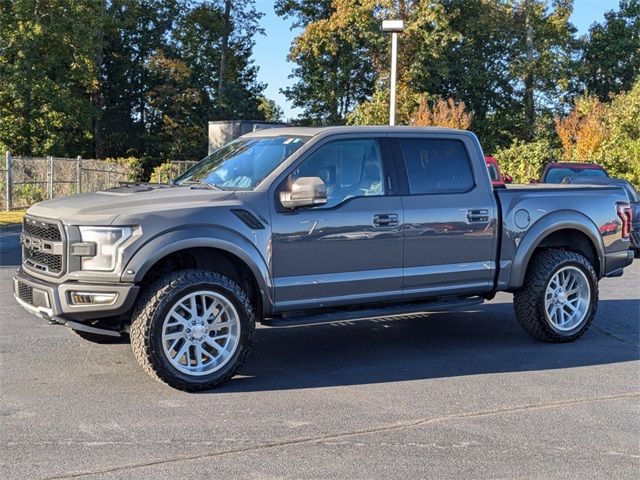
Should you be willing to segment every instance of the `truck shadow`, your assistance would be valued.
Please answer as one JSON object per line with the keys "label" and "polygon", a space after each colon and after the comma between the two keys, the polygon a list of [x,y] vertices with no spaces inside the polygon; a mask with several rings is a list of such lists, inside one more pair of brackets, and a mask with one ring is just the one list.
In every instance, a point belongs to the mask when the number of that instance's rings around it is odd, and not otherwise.
{"label": "truck shadow", "polygon": [[581,339],[569,344],[549,344],[531,339],[517,325],[510,302],[486,304],[474,311],[416,315],[301,327],[262,328],[257,330],[254,350],[240,374],[227,384],[211,392],[249,392],[354,385],[493,373],[529,371],[568,368],[639,360],[640,300],[601,300],[598,316],[590,329]]}

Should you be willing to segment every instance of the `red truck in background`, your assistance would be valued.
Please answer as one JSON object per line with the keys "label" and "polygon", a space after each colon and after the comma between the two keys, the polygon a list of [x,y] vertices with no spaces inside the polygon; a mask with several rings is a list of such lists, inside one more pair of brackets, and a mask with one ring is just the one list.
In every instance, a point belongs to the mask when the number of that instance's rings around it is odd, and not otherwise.
{"label": "red truck in background", "polygon": [[501,171],[499,165],[497,161],[494,157],[490,156],[485,156],[485,161],[488,169],[492,184],[494,188],[499,187],[504,187],[508,183],[512,183],[513,179],[510,175],[504,174]]}
{"label": "red truck in background", "polygon": [[563,180],[568,177],[589,177],[604,178],[609,176],[603,167],[594,163],[580,162],[558,162],[554,161],[546,165],[540,178],[539,183],[563,183]]}

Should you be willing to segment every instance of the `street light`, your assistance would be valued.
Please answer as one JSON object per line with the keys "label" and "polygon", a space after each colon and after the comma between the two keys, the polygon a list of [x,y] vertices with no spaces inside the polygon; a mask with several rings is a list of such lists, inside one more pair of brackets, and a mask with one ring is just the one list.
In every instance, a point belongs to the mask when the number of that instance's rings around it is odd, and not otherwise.
{"label": "street light", "polygon": [[384,20],[382,23],[382,30],[385,32],[392,32],[392,45],[391,68],[390,100],[390,110],[389,125],[391,126],[395,125],[395,114],[396,92],[396,77],[397,55],[397,33],[404,31],[404,22],[401,20]]}

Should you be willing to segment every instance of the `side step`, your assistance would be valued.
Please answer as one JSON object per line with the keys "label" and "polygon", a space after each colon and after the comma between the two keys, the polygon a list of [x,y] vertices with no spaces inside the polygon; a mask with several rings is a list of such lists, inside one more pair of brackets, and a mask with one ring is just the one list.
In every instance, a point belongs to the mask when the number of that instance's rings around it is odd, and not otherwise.
{"label": "side step", "polygon": [[336,310],[317,313],[298,313],[281,317],[268,318],[261,320],[263,325],[275,327],[312,325],[344,321],[360,320],[416,313],[446,311],[477,306],[484,302],[484,298],[480,297],[456,298],[437,301],[388,305],[352,310]]}

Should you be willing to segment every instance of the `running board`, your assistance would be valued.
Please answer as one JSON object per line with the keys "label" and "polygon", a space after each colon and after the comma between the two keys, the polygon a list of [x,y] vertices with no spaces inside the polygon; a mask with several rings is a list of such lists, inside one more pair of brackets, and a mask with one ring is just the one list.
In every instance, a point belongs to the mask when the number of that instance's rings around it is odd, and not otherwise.
{"label": "running board", "polygon": [[64,321],[64,325],[74,330],[78,330],[90,333],[108,336],[121,337],[121,333],[118,331],[110,329],[96,327],[73,321]]}
{"label": "running board", "polygon": [[272,327],[312,325],[344,321],[364,320],[379,317],[383,317],[430,312],[446,311],[477,306],[484,302],[484,298],[477,297],[459,299],[459,298],[446,300],[383,306],[354,310],[342,310],[318,313],[288,315],[284,317],[267,318],[262,320],[263,325]]}

